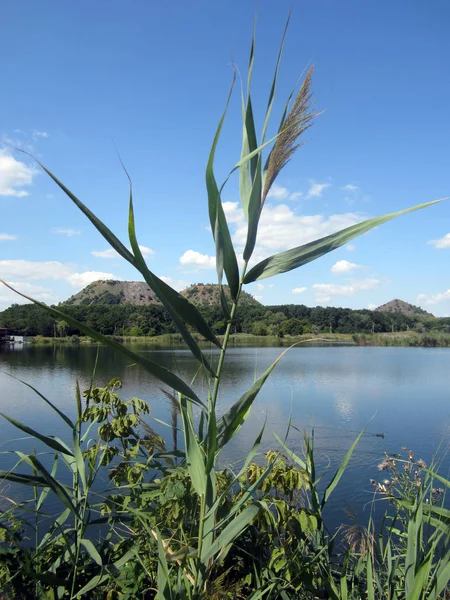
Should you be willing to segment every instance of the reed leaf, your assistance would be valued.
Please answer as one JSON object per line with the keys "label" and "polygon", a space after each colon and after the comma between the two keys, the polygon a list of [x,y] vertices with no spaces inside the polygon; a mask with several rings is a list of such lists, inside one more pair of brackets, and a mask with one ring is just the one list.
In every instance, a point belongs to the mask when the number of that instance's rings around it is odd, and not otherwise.
{"label": "reed leaf", "polygon": [[260,503],[254,503],[247,507],[232,520],[219,535],[209,547],[205,553],[201,557],[202,562],[206,562],[225,549],[227,545],[235,541],[254,519],[261,509]]}
{"label": "reed leaf", "polygon": [[[216,345],[221,346],[217,338],[205,321],[198,309],[179,293],[155,275],[150,272],[154,287],[146,280],[154,292],[163,303],[168,302],[172,309],[178,312],[181,317],[207,339]],[[35,157],[31,154],[23,150],[17,149],[35,160],[39,165],[64,192],[85,215],[111,246],[126,260],[136,268],[140,270],[136,259],[130,251],[100,219],[82,202],[47,168]]]}
{"label": "reed leaf", "polygon": [[57,441],[53,438],[48,436],[43,435],[33,429],[18,421],[0,412],[0,416],[5,419],[18,429],[28,434],[42,442],[49,447],[54,450],[63,454],[68,454],[73,457],[73,454],[64,447]]}
{"label": "reed leaf", "polygon": [[11,286],[2,280],[0,280],[4,285],[19,295],[42,307],[51,314],[64,321],[83,332],[86,335],[110,347],[134,361],[142,366],[149,372],[158,379],[185,396],[195,403],[205,408],[204,403],[200,400],[192,389],[176,375],[171,371],[160,365],[131,351],[125,346],[98,332],[92,328],[55,308],[47,305],[16,290]]}
{"label": "reed leaf", "polygon": [[245,284],[290,271],[319,258],[324,255],[340,247],[355,238],[384,223],[399,216],[425,208],[441,202],[449,198],[442,198],[383,216],[370,219],[344,229],[340,231],[320,239],[286,251],[271,256],[265,259],[252,268],[247,274],[244,279]]}
{"label": "reed leaf", "polygon": [[[0,370],[1,373],[6,375],[19,382],[26,386],[34,392],[62,418],[71,429],[73,429],[74,425],[70,418],[61,411],[40,392],[38,390],[28,383],[3,370]],[[5,283],[3,282],[0,280],[1,283]]]}
{"label": "reed leaf", "polygon": [[235,251],[232,243],[227,221],[226,220],[221,200],[221,194],[214,173],[214,162],[216,150],[225,118],[235,81],[235,76],[234,76],[224,111],[218,125],[209,156],[206,169],[206,183],[208,198],[209,217],[216,247],[216,264],[219,286],[222,286],[223,271],[225,271],[232,299],[236,298],[239,287],[239,271]]}
{"label": "reed leaf", "polygon": [[261,388],[277,364],[288,351],[299,344],[304,343],[309,340],[303,340],[292,345],[284,351],[243,395],[217,422],[217,448],[219,450],[230,441],[240,428],[247,418],[252,405]]}
{"label": "reed leaf", "polygon": [[[194,357],[215,377],[215,374],[199,347],[197,343],[189,332],[181,317],[185,311],[183,309],[188,306],[193,306],[186,299],[180,300],[181,296],[172,299],[177,302],[177,311],[174,307],[165,294],[164,287],[160,285],[161,281],[148,269],[144,258],[141,252],[136,236],[132,192],[132,183],[126,170],[130,188],[128,229],[130,242],[137,264],[137,267],[144,277],[146,282],[160,299],[165,307]],[[220,344],[216,337],[205,323],[207,328],[208,338],[220,347]]]}
{"label": "reed leaf", "polygon": [[194,489],[200,497],[206,493],[206,483],[205,460],[204,454],[201,448],[193,428],[192,420],[188,410],[186,399],[182,396],[180,404],[183,423],[183,427],[185,438],[187,467]]}
{"label": "reed leaf", "polygon": [[334,490],[338,484],[347,467],[351,457],[356,447],[367,428],[366,426],[359,434],[346,454],[340,465],[328,486],[325,488],[321,504],[322,510]]}

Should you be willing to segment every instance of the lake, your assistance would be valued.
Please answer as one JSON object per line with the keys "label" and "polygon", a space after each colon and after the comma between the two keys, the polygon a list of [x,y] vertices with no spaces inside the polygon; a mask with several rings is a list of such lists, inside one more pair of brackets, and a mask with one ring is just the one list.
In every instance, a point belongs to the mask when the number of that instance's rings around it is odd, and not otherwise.
{"label": "lake", "polygon": [[[369,479],[379,479],[377,464],[382,460],[384,451],[395,453],[405,446],[428,463],[438,449],[441,460],[440,473],[445,476],[449,474],[450,412],[450,348],[431,348],[328,346],[324,347],[304,346],[290,350],[276,368],[257,397],[250,418],[222,456],[222,464],[231,464],[243,458],[251,447],[266,418],[267,422],[261,452],[278,447],[273,432],[284,438],[290,415],[294,426],[301,430],[315,428],[317,457],[322,468],[330,462],[330,475],[338,465],[360,430],[369,423],[368,428],[328,508],[329,518],[336,524],[345,518],[345,511],[348,506],[366,521],[373,492]],[[71,416],[75,416],[75,381],[79,379],[82,390],[87,388],[97,352],[96,345],[65,345],[33,346],[26,345],[0,349],[0,369],[33,385],[59,408]],[[152,406],[149,424],[169,441],[172,433],[154,418],[170,423],[170,409],[157,381],[139,367],[105,347],[100,347],[96,383],[101,386],[114,376],[123,380],[122,398],[141,397]],[[28,388],[0,371],[0,411],[44,433],[67,438],[64,422]],[[270,347],[254,348],[233,347],[229,349],[218,406],[219,415],[226,410],[278,356],[283,349]],[[189,380],[195,372],[196,363],[187,350],[136,345],[132,349],[141,352]],[[30,453],[36,446],[35,441],[27,439],[5,420],[0,420],[0,451],[15,449]],[[301,434],[291,429],[288,445],[297,452],[303,451]],[[0,468],[12,467],[13,459],[10,454],[0,454]],[[199,381],[195,386],[198,393],[206,397],[205,384]],[[218,351],[212,350],[212,361],[218,358]]]}

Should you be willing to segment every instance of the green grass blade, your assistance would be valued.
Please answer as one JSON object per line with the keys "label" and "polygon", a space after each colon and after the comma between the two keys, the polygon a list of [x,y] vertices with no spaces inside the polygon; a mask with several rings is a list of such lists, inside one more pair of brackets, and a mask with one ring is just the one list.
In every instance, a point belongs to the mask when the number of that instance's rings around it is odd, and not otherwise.
{"label": "green grass blade", "polygon": [[221,200],[221,196],[214,173],[214,164],[215,154],[234,85],[235,78],[234,76],[227,101],[226,106],[218,125],[208,160],[206,170],[206,184],[208,196],[208,203],[210,222],[216,246],[216,264],[219,284],[221,286],[223,271],[225,272],[232,298],[235,299],[239,288],[239,271],[237,261],[228,226],[223,209]]}
{"label": "green grass blade", "polygon": [[[280,64],[287,32],[291,16],[291,11],[289,11],[282,37],[278,54],[274,75],[268,101],[262,135],[262,142],[264,142],[265,137],[270,118],[272,108],[275,96],[276,89],[279,69]],[[294,94],[292,92],[291,96]]]}
{"label": "green grass blade", "polygon": [[[122,257],[138,269],[135,258],[129,250],[101,220],[89,209],[51,172],[38,160],[33,155],[19,149],[19,150],[32,157],[40,166],[86,216],[105,239]],[[220,345],[216,337],[203,318],[198,309],[176,291],[154,275],[153,276],[154,280],[158,282],[158,289],[163,291],[166,297],[170,297],[172,306],[178,308],[182,308],[184,319],[208,340],[217,345]],[[155,289],[152,287],[156,294],[160,297]]]}
{"label": "green grass blade", "polygon": [[94,562],[101,567],[103,566],[103,563],[100,555],[96,549],[92,541],[84,538],[80,540],[80,542],[85,548],[88,553]]}
{"label": "green grass blade", "polygon": [[24,381],[5,371],[0,370],[0,372],[18,381],[29,388],[33,391],[57,413],[67,424],[72,429],[74,425],[70,418],[61,411],[35,388],[31,385]]}
{"label": "green grass blade", "polygon": [[25,474],[22,474],[8,471],[0,470],[0,480],[6,480],[11,482],[30,486],[36,486],[41,487],[46,486],[46,481],[42,477]]}
{"label": "green grass blade", "polygon": [[[131,179],[129,179],[130,186],[129,213],[128,228],[130,243],[137,263],[137,267],[144,277],[147,283],[153,290],[160,299],[168,312],[193,355],[214,377],[215,374],[197,343],[189,332],[180,315],[183,317],[183,309],[186,304],[190,304],[187,300],[179,301],[179,298],[175,297],[177,304],[177,311],[166,296],[164,288],[159,285],[160,280],[148,269],[144,258],[141,252],[136,236],[132,192],[132,186]],[[219,346],[221,345],[210,331],[211,340]]]}
{"label": "green grass blade", "polygon": [[331,481],[324,491],[323,498],[321,504],[322,510],[330,496],[338,484],[347,467],[351,457],[366,429],[366,426],[360,433],[346,454],[339,467],[336,472]]}
{"label": "green grass blade", "polygon": [[7,287],[19,295],[42,307],[48,312],[61,319],[81,331],[86,335],[110,347],[129,358],[134,362],[139,364],[158,379],[190,399],[193,402],[205,407],[204,403],[200,400],[191,388],[176,375],[167,369],[150,360],[139,355],[130,350],[125,346],[107,337],[81,322],[53,307],[49,306],[22,293],[17,291],[5,282],[0,280]]}
{"label": "green grass blade", "polygon": [[252,268],[244,278],[244,283],[246,284],[282,273],[291,271],[332,251],[347,243],[351,240],[384,223],[396,217],[428,207],[447,199],[447,197],[422,204],[403,210],[380,217],[370,219],[310,243],[274,255],[265,259]]}
{"label": "green grass blade", "polygon": [[413,512],[410,516],[408,521],[406,554],[405,559],[405,589],[406,597],[408,597],[413,590],[416,574],[416,569],[418,553],[418,541],[419,529],[422,525],[421,515],[419,509],[421,505],[416,503]]}
{"label": "green grass blade", "polygon": [[258,502],[247,507],[234,519],[230,522],[214,541],[207,550],[201,557],[202,562],[206,562],[212,558],[229,544],[235,541],[254,519],[261,509],[261,508]]}
{"label": "green grass blade", "polygon": [[70,452],[57,441],[51,437],[43,435],[22,423],[0,412],[0,416],[5,419],[18,429],[28,434],[42,442],[49,447],[54,450],[63,454],[68,454],[73,457],[73,454]]}
{"label": "green grass blade", "polygon": [[189,413],[186,399],[182,396],[180,404],[183,423],[183,427],[185,438],[185,448],[187,464],[187,468],[194,488],[198,495],[201,496],[205,494],[206,488],[205,457],[194,431],[191,416]]}
{"label": "green grass blade", "polygon": [[261,213],[262,189],[262,175],[261,166],[262,162],[261,155],[259,155],[257,161],[257,166],[254,178],[248,206],[248,227],[246,243],[243,254],[244,261],[248,261],[251,257],[255,246],[259,221]]}

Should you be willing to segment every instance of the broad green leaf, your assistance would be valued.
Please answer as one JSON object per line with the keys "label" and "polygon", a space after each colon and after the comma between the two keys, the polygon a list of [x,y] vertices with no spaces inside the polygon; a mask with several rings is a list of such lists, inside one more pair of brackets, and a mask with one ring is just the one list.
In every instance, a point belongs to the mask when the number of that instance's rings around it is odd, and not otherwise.
{"label": "broad green leaf", "polygon": [[370,551],[367,556],[367,599],[370,600],[375,600],[374,592],[373,573],[373,569],[371,556]]}
{"label": "broad green leaf", "polygon": [[185,441],[185,447],[187,467],[193,486],[198,495],[201,496],[205,494],[206,490],[205,458],[194,430],[191,417],[188,410],[186,400],[183,396],[180,403]]}
{"label": "broad green leaf", "polygon": [[29,388],[33,391],[51,407],[69,426],[72,429],[74,426],[73,422],[61,411],[52,403],[46,398],[35,388],[31,385],[24,381],[5,371],[0,370],[0,372],[16,380],[23,384]]}
{"label": "broad green leaf", "polygon": [[197,396],[191,388],[176,375],[167,369],[150,360],[139,355],[130,350],[125,346],[102,334],[85,324],[80,322],[68,315],[53,307],[49,306],[22,293],[17,291],[1,279],[0,282],[19,295],[33,302],[55,316],[66,321],[70,325],[78,329],[88,336],[110,347],[144,367],[148,371],[158,379],[196,403],[204,407],[203,403]]}
{"label": "broad green leaf", "polygon": [[[242,108],[243,130],[243,140],[242,145],[241,158],[245,157],[250,151],[254,151],[257,147],[257,141],[250,92],[254,58],[256,21],[255,24],[251,46],[248,70],[247,85],[247,93],[246,100],[242,91]],[[256,154],[251,160],[244,163],[240,169],[239,173],[240,189],[240,197],[244,213],[248,221],[248,206],[252,189],[252,183],[256,170],[258,158]]]}
{"label": "broad green leaf", "polygon": [[[17,451],[16,453],[39,474],[40,478],[44,481],[45,485],[51,489],[51,490],[72,513],[78,516],[78,507],[74,506],[71,498],[65,486],[64,486],[54,477],[49,473],[36,456],[32,455],[26,455]],[[29,476],[30,480],[37,479],[36,476]],[[11,481],[14,480],[10,477],[4,477]],[[31,485],[33,484],[23,481],[27,485]],[[11,475],[15,475],[12,472]]]}
{"label": "broad green leaf", "polygon": [[323,497],[321,504],[322,510],[330,496],[338,484],[347,467],[351,457],[359,441],[363,435],[366,429],[366,426],[359,434],[346,454],[339,467],[333,477],[331,481],[326,488],[324,492]]}
{"label": "broad green leaf", "polygon": [[[157,289],[151,286],[153,290],[164,304],[163,297],[167,300],[176,312],[187,322],[207,339],[216,345],[221,346],[217,338],[208,325],[196,307],[167,284],[152,273],[152,281],[157,285]],[[18,149],[35,160],[40,166],[65,193],[86,216],[106,240],[122,257],[139,270],[140,270],[136,260],[132,253],[128,249],[102,221],[89,209],[51,172],[38,160],[31,154],[22,150]]]}
{"label": "broad green leaf", "polygon": [[406,597],[409,597],[413,589],[416,575],[417,561],[419,549],[418,545],[419,530],[422,525],[422,516],[420,508],[420,502],[416,502],[413,512],[408,521],[406,554],[405,559],[405,587]]}
{"label": "broad green leaf", "polygon": [[246,243],[243,254],[243,258],[246,262],[251,258],[256,242],[258,226],[261,213],[262,187],[261,154],[257,160],[257,166],[250,195],[248,209],[248,226]]}
{"label": "broad green leaf", "polygon": [[156,600],[167,600],[171,598],[169,580],[169,569],[165,550],[160,532],[156,529],[156,535],[158,547],[158,557],[157,580],[157,589]]}
{"label": "broad green leaf", "polygon": [[[41,508],[44,502],[47,497],[50,490],[48,487],[43,489],[39,496],[36,506],[36,511],[40,511]],[[58,463],[59,454],[55,454],[52,468],[51,475],[52,477],[56,477],[56,474]]]}
{"label": "broad green leaf", "polygon": [[447,199],[448,198],[444,198],[422,204],[400,211],[383,216],[370,219],[310,243],[274,255],[265,259],[252,268],[247,274],[244,279],[244,283],[246,284],[282,273],[291,271],[332,251],[347,243],[351,240],[384,223],[396,217],[428,207]]}
{"label": "broad green leaf", "polygon": [[235,78],[234,76],[224,112],[219,122],[213,142],[206,169],[206,184],[208,196],[209,217],[216,247],[216,264],[219,284],[221,287],[222,281],[223,271],[225,271],[232,299],[235,299],[239,288],[239,271],[237,261],[228,226],[222,206],[220,191],[218,187],[214,173],[214,164],[215,154],[234,85]]}
{"label": "broad green leaf", "polygon": [[[178,310],[175,310],[170,300],[166,297],[164,287],[159,285],[162,281],[157,278],[147,267],[145,260],[141,252],[136,236],[132,192],[132,186],[131,179],[129,179],[130,188],[128,229],[130,242],[136,261],[137,267],[144,277],[145,280],[149,286],[161,300],[164,306],[169,313],[176,326],[193,355],[214,377],[215,374],[199,347],[197,343],[189,332],[184,322],[180,316],[183,317],[183,311],[178,299]],[[208,327],[210,339],[220,346],[218,341]],[[181,304],[193,306],[185,298]]]}
{"label": "broad green leaf", "polygon": [[247,507],[232,520],[224,529],[209,547],[207,551],[201,557],[203,564],[213,557],[229,544],[235,541],[254,519],[261,509],[260,503],[254,503]]}
{"label": "broad green leaf", "polygon": [[[63,454],[68,454],[67,448],[65,448],[58,442],[54,438],[47,436],[43,435],[29,427],[14,419],[0,412],[0,416],[1,416],[8,421],[18,429],[26,433],[39,440],[52,449]],[[74,455],[70,452],[69,452],[70,456]]]}
{"label": "broad green leaf", "polygon": [[[283,33],[278,54],[274,75],[268,101],[262,135],[262,142],[264,142],[265,136],[269,122],[272,108],[275,96],[276,89],[279,69],[280,64],[284,46],[286,36],[291,16],[291,11],[290,9],[287,19]],[[288,103],[293,94],[292,92],[289,98]],[[281,132],[281,126],[280,129]]]}
{"label": "broad green leaf", "polygon": [[94,562],[96,562],[100,567],[104,566],[100,555],[96,549],[94,545],[90,540],[84,538],[80,540],[80,542],[85,548],[88,553]]}

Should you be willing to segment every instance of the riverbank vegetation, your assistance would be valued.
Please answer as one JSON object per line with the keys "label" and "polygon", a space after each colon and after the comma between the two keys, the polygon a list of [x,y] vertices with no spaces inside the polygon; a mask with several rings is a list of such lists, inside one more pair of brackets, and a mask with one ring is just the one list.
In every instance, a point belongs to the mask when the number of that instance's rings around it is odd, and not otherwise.
{"label": "riverbank vegetation", "polygon": [[[222,468],[223,452],[248,419],[259,392],[287,349],[261,374],[241,397],[227,400],[225,412],[218,411],[218,399],[230,336],[236,332],[241,293],[247,284],[301,267],[389,220],[436,203],[431,202],[358,223],[319,240],[270,256],[249,269],[265,200],[279,173],[302,144],[302,135],[312,124],[314,116],[311,91],[312,67],[297,92],[289,96],[274,139],[266,139],[275,93],[283,39],[258,139],[250,92],[254,57],[254,39],[251,48],[247,84],[243,99],[242,153],[220,187],[214,173],[215,156],[234,83],[215,134],[206,169],[209,220],[216,250],[216,264],[221,303],[221,325],[209,322],[197,307],[149,270],[138,244],[131,185],[129,197],[128,240],[125,244],[40,162],[41,167],[90,221],[118,254],[136,268],[164,307],[167,315],[197,362],[197,370],[185,378],[113,338],[113,325],[94,323],[95,307],[88,307],[84,321],[67,307],[51,307],[34,300],[62,334],[86,335],[126,356],[132,369],[141,368],[158,380],[173,408],[173,431],[180,429],[183,440],[168,447],[144,422],[150,408],[140,399],[121,400],[118,380],[76,394],[76,417],[73,421],[48,399],[40,396],[64,421],[68,435],[60,439],[3,415],[11,424],[46,447],[52,454],[14,452],[18,464],[0,473],[3,482],[30,489],[29,501],[16,500],[12,490],[3,492],[0,557],[2,593],[11,598],[98,599],[215,600],[228,598],[290,600],[305,598],[417,600],[443,598],[450,574],[450,513],[442,503],[450,483],[408,449],[406,456],[387,456],[379,466],[384,478],[373,482],[374,490],[390,505],[379,531],[372,522],[342,531],[342,541],[327,526],[325,510],[363,433],[356,439],[331,479],[325,480],[316,471],[313,434],[304,436],[304,455],[294,454],[282,438],[263,460],[255,460],[264,427],[238,469]],[[236,256],[220,196],[234,171],[239,171],[239,195],[248,226],[242,263]],[[294,309],[286,314],[276,309],[262,319],[253,335],[275,334],[288,323],[304,327]],[[218,353],[206,353],[193,334],[193,330],[218,348]],[[107,469],[110,485],[100,490],[94,486],[102,481],[102,469]],[[316,324],[323,331],[334,326],[326,319]],[[227,279],[229,299],[221,286]],[[290,328],[283,335],[301,333]],[[61,506],[56,516],[50,506]]]}
{"label": "riverbank vegetation", "polygon": [[[407,332],[435,335],[450,333],[450,318],[436,318],[428,314],[407,314],[366,310],[357,310],[329,307],[309,307],[302,305],[260,306],[237,308],[233,321],[232,334],[242,333],[262,337],[280,337],[316,334],[377,334]],[[105,334],[126,337],[155,337],[178,333],[175,322],[163,306],[95,305],[59,306],[67,315]],[[80,336],[83,332],[74,325],[67,324],[64,320],[54,317],[41,307],[31,304],[13,306],[0,313],[0,326],[8,329],[11,335],[58,337]],[[224,335],[227,324],[220,306],[199,306],[199,311],[208,326],[218,335]]]}

